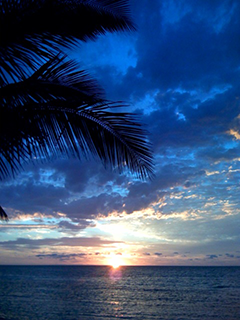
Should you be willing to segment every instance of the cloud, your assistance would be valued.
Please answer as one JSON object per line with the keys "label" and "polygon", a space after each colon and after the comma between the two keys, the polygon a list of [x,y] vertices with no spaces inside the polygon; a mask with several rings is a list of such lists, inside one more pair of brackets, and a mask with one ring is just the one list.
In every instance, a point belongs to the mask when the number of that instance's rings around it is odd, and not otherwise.
{"label": "cloud", "polygon": [[81,219],[83,220],[78,221],[80,222],[76,224],[71,223],[67,221],[62,221],[58,223],[58,227],[62,230],[61,231],[67,232],[71,232],[75,233],[88,227],[93,227],[96,225],[93,222],[85,220]]}
{"label": "cloud", "polygon": [[157,256],[162,256],[162,253],[156,252],[153,254]]}
{"label": "cloud", "polygon": [[229,134],[234,136],[236,138],[234,139],[240,140],[240,136],[239,132],[233,129],[231,129],[225,133],[229,133]]}
{"label": "cloud", "polygon": [[[11,215],[11,219],[21,216],[28,215],[36,216],[37,213],[42,217],[52,216],[59,217],[60,212],[67,215],[72,219],[78,219],[79,221],[83,218],[95,217],[100,212],[107,215],[109,211],[108,201],[117,204],[117,194],[110,196],[113,185],[117,187],[124,183],[124,176],[120,176],[112,171],[104,169],[101,163],[92,161],[85,163],[81,163],[75,159],[68,160],[63,159],[56,162],[37,167],[29,166],[28,176],[24,173],[20,174],[15,180],[7,181],[0,186],[0,202],[7,211]],[[61,177],[60,182],[58,177]]]}
{"label": "cloud", "polygon": [[218,259],[218,256],[214,254],[210,254],[212,255],[206,255],[207,259],[211,259],[210,260],[214,259]]}
{"label": "cloud", "polygon": [[[239,214],[239,178],[240,143],[239,136],[240,114],[239,55],[240,5],[238,1],[205,1],[168,0],[158,1],[132,0],[131,4],[138,30],[129,36],[119,34],[108,39],[102,37],[95,43],[90,43],[81,56],[77,53],[81,61],[98,79],[107,90],[107,98],[118,100],[125,100],[131,104],[127,111],[135,110],[144,126],[149,132],[149,138],[153,145],[156,176],[152,181],[139,181],[127,173],[119,175],[116,169],[106,171],[100,162],[92,160],[56,159],[49,163],[25,166],[26,171],[13,180],[7,179],[0,184],[0,203],[6,210],[15,224],[1,224],[0,229],[5,236],[7,230],[15,228],[17,240],[8,240],[0,242],[1,246],[7,248],[38,248],[50,246],[99,246],[116,244],[97,237],[91,238],[92,234],[100,234],[98,228],[107,216],[110,224],[112,216],[128,223],[128,229],[138,229],[138,233],[146,236],[143,241],[158,241],[161,245],[170,246],[169,253],[183,249],[204,253],[205,259],[214,260],[219,253],[205,255],[209,252],[217,252],[220,246],[225,259],[232,257],[231,249],[239,247],[240,242],[238,226]],[[51,231],[57,238],[57,232],[72,235],[84,232],[84,237],[52,239],[49,235],[46,239],[24,239],[20,229],[31,229],[31,236],[38,237],[43,228],[57,228]],[[120,49],[124,49],[124,55],[120,56]],[[13,239],[9,232],[7,239]],[[154,256],[162,256],[157,251]],[[67,260],[75,257],[65,256]],[[154,250],[158,250],[157,244]]]}
{"label": "cloud", "polygon": [[33,214],[37,212],[48,214],[53,214],[55,209],[56,209],[62,206],[61,199],[65,199],[70,195],[66,189],[52,185],[45,185],[41,184],[36,186],[31,179],[27,183],[16,185],[18,186],[2,186],[1,191],[0,200],[2,204],[6,207],[15,208],[25,213]]}
{"label": "cloud", "polygon": [[74,219],[93,218],[101,214],[106,216],[114,210],[117,210],[122,207],[122,197],[118,194],[114,194],[110,195],[106,193],[103,193],[96,196],[87,197],[83,197],[75,201],[73,201],[66,205],[61,207],[62,212],[64,212],[69,218]]}
{"label": "cloud", "polygon": [[[239,3],[235,1],[214,2],[211,6],[205,1],[201,1],[201,5],[198,1],[158,1],[150,2],[134,0],[132,6],[138,29],[134,35],[136,40],[132,42],[136,57],[136,65],[129,66],[126,75],[116,75],[109,66],[98,68],[97,73],[99,78],[110,93],[110,97],[114,96],[114,90],[118,94],[117,98],[129,100],[130,96],[140,97],[154,89],[158,89],[166,91],[170,88],[182,87],[186,89],[195,89],[200,87],[206,90],[216,85],[224,84],[236,80],[236,71],[238,67],[238,47],[233,43],[237,43],[239,23],[238,17],[239,13]],[[115,46],[119,47],[116,39]]]}
{"label": "cloud", "polygon": [[35,256],[40,259],[45,259],[45,258],[49,259],[54,259],[62,261],[68,261],[75,260],[79,258],[83,258],[87,256],[87,254],[86,253],[70,254],[63,254],[54,253],[50,254],[39,254]]}
{"label": "cloud", "polygon": [[3,229],[35,229],[54,229],[57,227],[53,225],[41,224],[0,224],[0,230]]}
{"label": "cloud", "polygon": [[19,238],[16,240],[2,241],[0,242],[0,246],[9,249],[15,249],[18,247],[23,247],[28,248],[35,249],[43,247],[50,247],[48,246],[55,247],[94,247],[113,246],[116,244],[120,243],[124,243],[123,241],[119,241],[103,240],[97,237],[87,238],[89,237],[73,237],[75,238],[61,237],[63,238],[59,238],[53,239],[54,238],[36,239]]}

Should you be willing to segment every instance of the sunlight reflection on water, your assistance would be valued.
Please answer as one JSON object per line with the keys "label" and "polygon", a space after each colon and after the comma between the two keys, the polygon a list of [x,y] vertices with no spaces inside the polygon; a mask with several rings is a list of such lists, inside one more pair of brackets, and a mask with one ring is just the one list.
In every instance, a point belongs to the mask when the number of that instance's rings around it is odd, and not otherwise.
{"label": "sunlight reflection on water", "polygon": [[109,274],[110,279],[113,281],[117,281],[121,280],[122,276],[122,272],[120,267],[116,268],[115,270],[115,268],[111,268]]}

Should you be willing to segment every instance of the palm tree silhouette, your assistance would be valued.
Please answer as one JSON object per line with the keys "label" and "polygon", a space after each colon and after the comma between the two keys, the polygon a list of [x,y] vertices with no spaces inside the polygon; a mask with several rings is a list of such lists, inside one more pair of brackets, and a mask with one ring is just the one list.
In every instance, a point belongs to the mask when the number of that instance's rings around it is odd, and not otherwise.
{"label": "palm tree silhouette", "polygon": [[[45,161],[55,156],[64,155],[82,158],[90,153],[99,158],[105,166],[117,167],[120,172],[126,167],[141,178],[152,177],[153,171],[152,154],[144,131],[138,123],[135,114],[109,111],[125,105],[119,102],[109,102],[104,97],[103,91],[91,77],[83,70],[79,70],[77,63],[67,57],[65,50],[77,45],[81,41],[94,40],[100,35],[109,32],[131,30],[135,29],[129,15],[128,0],[7,0],[1,2],[0,15],[0,102],[1,106],[0,127],[0,179],[10,176],[14,177],[16,173],[23,169],[23,164],[35,160]],[[0,216],[3,220],[8,218],[5,212],[0,206]]]}

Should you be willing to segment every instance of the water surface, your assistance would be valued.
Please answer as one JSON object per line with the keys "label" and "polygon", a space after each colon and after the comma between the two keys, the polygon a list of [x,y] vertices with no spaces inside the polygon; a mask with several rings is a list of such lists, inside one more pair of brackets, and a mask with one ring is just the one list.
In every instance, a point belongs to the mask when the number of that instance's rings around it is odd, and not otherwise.
{"label": "water surface", "polygon": [[203,319],[210,320],[214,319],[235,320],[240,320],[240,267],[125,267],[115,270],[110,267],[90,266],[0,266],[0,320],[33,320],[37,319],[56,320],[75,320],[88,319],[92,320],[117,319],[130,319],[187,320]]}

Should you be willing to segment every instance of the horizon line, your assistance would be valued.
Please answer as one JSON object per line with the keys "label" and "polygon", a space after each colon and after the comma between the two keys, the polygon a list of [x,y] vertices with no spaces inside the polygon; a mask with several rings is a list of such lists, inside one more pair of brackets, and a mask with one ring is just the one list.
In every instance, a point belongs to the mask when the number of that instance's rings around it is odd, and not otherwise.
{"label": "horizon line", "polygon": [[[15,267],[13,266],[20,267],[67,267],[107,267],[112,268],[112,265],[108,265],[90,264],[43,264],[0,264],[0,267],[8,267],[6,266]],[[194,267],[192,268],[199,267],[240,267],[240,265],[120,265],[119,268],[126,267]]]}

